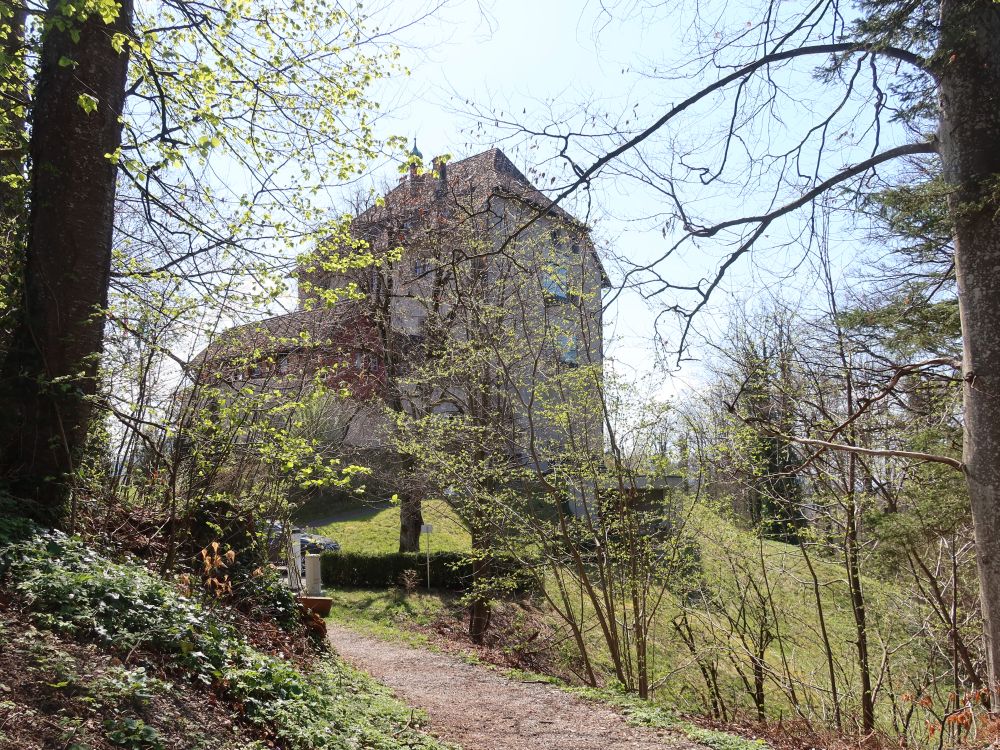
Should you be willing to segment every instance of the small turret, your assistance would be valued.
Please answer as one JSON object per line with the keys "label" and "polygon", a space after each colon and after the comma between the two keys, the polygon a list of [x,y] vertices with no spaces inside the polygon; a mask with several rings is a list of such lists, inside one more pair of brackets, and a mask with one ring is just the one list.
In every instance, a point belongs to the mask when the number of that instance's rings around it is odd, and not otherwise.
{"label": "small turret", "polygon": [[409,173],[411,178],[415,178],[417,176],[419,164],[422,162],[423,155],[418,148],[416,138],[414,138],[413,147],[409,154]]}

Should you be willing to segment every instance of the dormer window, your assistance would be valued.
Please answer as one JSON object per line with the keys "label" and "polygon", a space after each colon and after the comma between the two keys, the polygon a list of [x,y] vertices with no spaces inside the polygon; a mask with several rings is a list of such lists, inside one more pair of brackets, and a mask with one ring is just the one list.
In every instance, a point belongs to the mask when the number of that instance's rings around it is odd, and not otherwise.
{"label": "dormer window", "polygon": [[457,416],[461,414],[461,408],[454,403],[446,401],[435,405],[432,410],[434,414],[439,415],[443,417],[450,418]]}

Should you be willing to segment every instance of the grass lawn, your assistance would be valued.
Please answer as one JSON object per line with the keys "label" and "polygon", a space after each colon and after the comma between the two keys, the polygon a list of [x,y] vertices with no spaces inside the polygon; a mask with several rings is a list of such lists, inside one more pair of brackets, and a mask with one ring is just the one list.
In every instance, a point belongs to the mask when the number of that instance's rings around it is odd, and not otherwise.
{"label": "grass lawn", "polygon": [[[725,654],[743,655],[746,648],[721,614],[723,609],[737,613],[753,581],[762,591],[770,591],[774,602],[758,613],[754,597],[746,599],[746,617],[761,617],[782,636],[766,648],[766,662],[779,678],[767,685],[767,712],[772,718],[796,714],[783,682],[785,669],[792,673],[797,701],[808,701],[817,714],[831,711],[827,660],[815,609],[815,595],[809,571],[797,546],[761,540],[707,507],[694,507],[687,530],[700,549],[700,581],[712,597],[686,606],[683,599],[672,591],[665,591],[651,625],[648,660],[657,679],[656,700],[679,710],[704,711],[703,674],[676,630],[676,618],[684,611],[699,636],[702,657],[715,666],[719,685],[728,706],[747,708],[749,699],[738,668]],[[332,619],[384,638],[426,641],[422,634],[407,629],[407,624],[427,625],[446,612],[452,600],[419,591],[407,596],[395,591],[329,591],[334,600]],[[841,707],[846,713],[855,714],[860,694],[853,615],[840,561],[814,553],[813,561],[823,599],[825,622],[833,653]],[[909,634],[916,631],[923,613],[916,607],[899,610],[900,593],[886,582],[866,579],[868,625],[872,634],[895,649],[896,679],[907,680],[926,660]],[[385,553],[398,550],[399,506],[368,507],[360,503],[343,506],[312,523],[322,532],[337,540],[346,552]],[[431,551],[462,551],[470,549],[469,534],[442,500],[424,503],[425,522],[433,524]],[[613,674],[611,659],[591,604],[580,596],[585,627],[584,637],[596,669],[607,677]],[[888,687],[882,686],[877,701],[878,722],[887,726],[893,702]],[[739,663],[745,671],[745,657]]]}
{"label": "grass lawn", "polygon": [[418,591],[406,594],[398,590],[341,589],[328,589],[323,592],[334,600],[328,619],[384,640],[408,642],[412,645],[426,646],[429,642],[425,635],[412,629],[409,625],[430,625],[444,613],[454,602],[453,596],[436,592]]}
{"label": "grass lawn", "polygon": [[[375,507],[359,503],[342,507],[328,517],[314,522],[317,531],[339,542],[343,551],[361,553],[386,553],[398,551],[399,537],[399,505]],[[470,535],[447,504],[441,500],[428,500],[423,503],[424,522],[433,526],[433,532],[429,535],[431,551],[465,551],[470,549]],[[426,550],[427,534],[421,539],[421,551]]]}

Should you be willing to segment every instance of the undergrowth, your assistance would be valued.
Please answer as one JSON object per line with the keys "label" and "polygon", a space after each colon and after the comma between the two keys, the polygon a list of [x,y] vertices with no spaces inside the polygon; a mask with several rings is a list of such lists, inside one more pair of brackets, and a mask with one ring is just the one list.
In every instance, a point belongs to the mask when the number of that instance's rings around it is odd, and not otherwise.
{"label": "undergrowth", "polygon": [[[138,563],[114,562],[94,552],[80,541],[55,532],[43,531],[0,548],[0,574],[4,587],[23,603],[38,627],[98,644],[128,659],[147,654],[173,673],[191,678],[231,704],[237,714],[286,748],[328,750],[395,750],[399,748],[438,750],[442,745],[421,732],[412,711],[395,701],[383,687],[334,658],[326,658],[307,671],[280,656],[264,653],[251,646],[227,615],[226,608],[185,595],[173,584],[147,571]],[[108,726],[106,732],[136,745],[155,747],[155,741],[145,742],[156,733],[130,718]]]}
{"label": "undergrowth", "polygon": [[699,743],[713,750],[768,750],[770,746],[763,739],[749,739],[730,733],[700,727],[678,716],[660,705],[642,700],[633,695],[609,689],[599,689],[584,687],[562,686],[569,692],[584,698],[612,705],[620,710],[630,725],[667,729],[680,733],[689,739]]}

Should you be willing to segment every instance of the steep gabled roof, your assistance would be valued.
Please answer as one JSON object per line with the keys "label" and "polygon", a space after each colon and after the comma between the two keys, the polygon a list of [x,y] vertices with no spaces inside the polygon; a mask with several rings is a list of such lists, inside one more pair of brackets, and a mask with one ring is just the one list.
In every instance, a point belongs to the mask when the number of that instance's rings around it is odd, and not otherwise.
{"label": "steep gabled roof", "polygon": [[193,358],[190,363],[196,368],[207,362],[220,362],[233,359],[253,359],[254,351],[258,349],[268,354],[284,350],[307,349],[311,347],[328,345],[343,339],[345,331],[356,333],[362,325],[370,324],[360,306],[352,302],[342,302],[335,306],[296,311],[233,327],[218,335],[212,343]]}
{"label": "steep gabled roof", "polygon": [[[589,235],[589,228],[554,202],[534,185],[499,148],[493,148],[479,154],[447,164],[445,168],[446,179],[442,179],[434,172],[406,176],[384,196],[384,205],[370,208],[356,218],[357,226],[378,226],[389,211],[404,214],[407,210],[428,208],[436,203],[454,203],[473,213],[489,208],[491,200],[501,199],[514,201],[569,224]],[[610,283],[602,263],[595,250],[591,247],[592,254],[601,274],[603,285],[607,287]]]}

